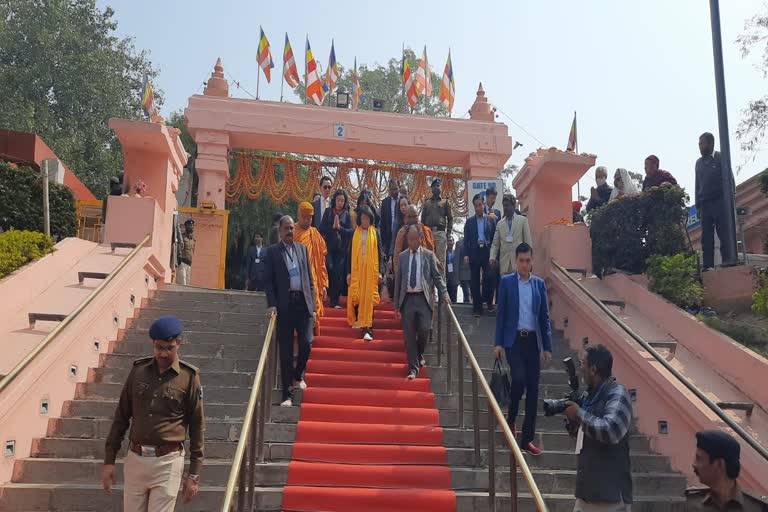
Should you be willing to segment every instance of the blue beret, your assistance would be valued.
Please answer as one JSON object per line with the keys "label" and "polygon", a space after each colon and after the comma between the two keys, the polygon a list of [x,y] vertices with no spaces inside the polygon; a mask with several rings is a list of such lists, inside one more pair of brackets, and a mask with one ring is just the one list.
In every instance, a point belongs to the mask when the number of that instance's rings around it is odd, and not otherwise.
{"label": "blue beret", "polygon": [[184,225],[194,225],[195,223],[196,222],[192,219],[189,219],[184,222]]}
{"label": "blue beret", "polygon": [[696,432],[697,448],[701,449],[707,453],[711,458],[722,458],[727,462],[738,462],[740,455],[740,445],[732,436],[725,432],[720,430],[709,430]]}
{"label": "blue beret", "polygon": [[164,316],[156,319],[149,328],[149,335],[152,340],[169,340],[178,337],[183,331],[182,325],[178,318],[174,316]]}
{"label": "blue beret", "polygon": [[436,177],[432,180],[431,185],[431,187],[438,186],[442,185],[441,184],[441,178],[437,177]]}

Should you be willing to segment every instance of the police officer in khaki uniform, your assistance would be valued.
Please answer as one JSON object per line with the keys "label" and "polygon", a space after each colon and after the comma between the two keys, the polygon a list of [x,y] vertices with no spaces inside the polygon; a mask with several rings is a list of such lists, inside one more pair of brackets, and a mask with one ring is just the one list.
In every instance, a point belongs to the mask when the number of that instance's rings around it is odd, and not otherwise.
{"label": "police officer in khaki uniform", "polygon": [[177,271],[177,284],[186,285],[191,285],[191,269],[193,256],[194,256],[196,241],[194,237],[194,230],[195,220],[189,219],[184,223],[185,231],[182,235],[179,256],[179,265]]}
{"label": "police officer in khaki uniform", "polygon": [[[173,512],[182,479],[184,501],[188,502],[198,493],[199,473],[203,458],[204,433],[203,393],[198,369],[178,359],[178,350],[182,342],[182,325],[176,317],[165,316],[157,319],[150,327],[149,334],[153,342],[154,356],[136,360],[123,388],[109,435],[106,441],[103,477],[103,488],[111,493],[111,486],[116,483],[115,460],[126,431],[130,425],[128,452],[124,461],[124,485],[123,508],[124,512]],[[184,473],[184,443],[188,430],[190,441],[190,463],[188,473]]]}
{"label": "police officer in khaki uniform", "polygon": [[700,431],[696,434],[697,446],[693,469],[701,482],[707,488],[695,488],[686,490],[686,511],[707,511],[718,512],[723,511],[768,512],[768,499],[742,490],[737,481],[740,470],[740,445],[731,435],[719,430]]}

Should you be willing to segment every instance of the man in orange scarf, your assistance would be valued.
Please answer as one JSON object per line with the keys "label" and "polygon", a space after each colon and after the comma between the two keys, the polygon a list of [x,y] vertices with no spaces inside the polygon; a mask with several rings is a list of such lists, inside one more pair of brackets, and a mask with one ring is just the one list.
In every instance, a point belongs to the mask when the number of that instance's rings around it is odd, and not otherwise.
{"label": "man in orange scarf", "polygon": [[316,304],[316,319],[314,325],[314,334],[319,335],[319,319],[323,314],[323,304],[329,284],[329,279],[326,267],[327,246],[322,236],[316,228],[311,226],[314,212],[314,208],[310,202],[303,202],[299,205],[298,216],[298,222],[294,230],[294,239],[307,247],[312,277],[315,284]]}
{"label": "man in orange scarf", "polygon": [[[414,224],[419,226],[422,232],[422,247],[435,253],[435,244],[431,229],[424,224],[419,222],[418,210],[416,206],[411,204],[407,206],[404,218],[404,226],[398,231],[395,242],[392,259],[394,275],[397,276],[399,255],[403,251],[407,249],[407,240],[406,233],[409,226]],[[438,267],[442,272],[442,266],[438,261]]]}

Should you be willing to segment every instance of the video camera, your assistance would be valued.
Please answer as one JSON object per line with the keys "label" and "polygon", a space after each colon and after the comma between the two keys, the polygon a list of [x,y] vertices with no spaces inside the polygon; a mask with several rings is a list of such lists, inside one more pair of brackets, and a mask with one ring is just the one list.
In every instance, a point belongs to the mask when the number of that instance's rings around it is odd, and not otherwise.
{"label": "video camera", "polygon": [[574,361],[570,356],[563,360],[568,376],[569,384],[571,391],[565,394],[565,399],[547,399],[543,400],[543,409],[545,416],[552,416],[563,413],[567,407],[567,402],[573,402],[581,406],[587,395],[586,391],[580,391],[579,379],[576,370]]}

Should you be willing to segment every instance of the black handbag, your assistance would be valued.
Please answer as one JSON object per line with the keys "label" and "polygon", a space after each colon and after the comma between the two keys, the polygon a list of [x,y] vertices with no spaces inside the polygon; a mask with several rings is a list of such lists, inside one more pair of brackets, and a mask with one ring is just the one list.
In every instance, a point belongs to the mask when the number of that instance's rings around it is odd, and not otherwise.
{"label": "black handbag", "polygon": [[503,366],[501,360],[497,358],[495,362],[493,371],[490,382],[490,388],[496,400],[500,407],[508,407],[511,401],[511,383],[508,369]]}

